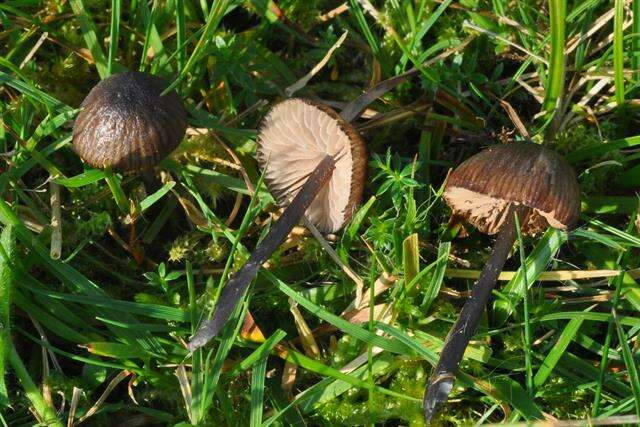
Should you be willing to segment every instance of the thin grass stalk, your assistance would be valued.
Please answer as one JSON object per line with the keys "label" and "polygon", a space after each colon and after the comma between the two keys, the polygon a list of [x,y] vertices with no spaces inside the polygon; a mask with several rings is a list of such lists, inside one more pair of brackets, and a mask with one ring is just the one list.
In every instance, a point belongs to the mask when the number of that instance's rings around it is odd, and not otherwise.
{"label": "thin grass stalk", "polygon": [[[375,420],[373,408],[374,408],[375,396],[373,387],[375,384],[373,368],[373,347],[371,343],[367,343],[367,361],[368,381],[372,388],[373,389],[368,390],[368,405],[371,425],[375,425]],[[372,280],[370,280],[369,293],[369,317],[368,326],[370,332],[375,333],[375,297],[376,265],[374,262],[372,274]]]}
{"label": "thin grass stalk", "polygon": [[[531,329],[529,319],[529,290],[525,288],[523,295],[524,327],[524,350],[525,362],[526,382],[527,390],[530,396],[533,396],[534,391],[534,387],[532,365],[531,336]],[[526,257],[524,249],[524,244],[522,235],[520,222],[517,214],[515,218],[518,245],[519,249],[520,261],[521,266],[525,283],[527,283],[527,276]]]}
{"label": "thin grass stalk", "polygon": [[614,75],[615,95],[615,99],[618,106],[624,105],[625,100],[624,77],[624,57],[623,34],[624,8],[625,0],[615,0],[614,30],[613,51]]}
{"label": "thin grass stalk", "polygon": [[628,337],[621,325],[615,307],[612,311],[612,314],[616,327],[619,342],[622,349],[623,359],[627,368],[627,375],[633,391],[636,414],[640,416],[640,380],[636,361],[634,360],[633,353],[628,343]]}
{"label": "thin grass stalk", "polygon": [[631,66],[635,80],[637,82],[640,78],[640,0],[633,0],[632,5],[632,16],[633,20],[632,27],[632,47]]}
{"label": "thin grass stalk", "polygon": [[264,389],[267,364],[268,360],[268,356],[265,356],[258,361],[252,368],[251,390],[251,404],[250,423],[250,427],[258,427],[262,425],[262,418],[264,394]]}
{"label": "thin grass stalk", "polygon": [[[608,364],[609,354],[612,338],[615,326],[613,315],[607,326],[607,331],[602,349],[602,354],[594,398],[591,415],[595,418],[599,415],[602,396],[603,385]],[[619,301],[624,279],[625,271],[623,270],[614,280],[615,289],[611,304],[612,311],[615,311]],[[617,262],[617,266],[625,265],[630,251],[622,251],[618,257]],[[627,232],[631,232],[636,224],[632,219],[627,226]],[[630,218],[636,218],[638,214],[637,210]]]}
{"label": "thin grass stalk", "polygon": [[34,411],[42,422],[47,426],[62,427],[63,425],[59,420],[54,410],[47,405],[39,389],[33,381],[11,341],[6,343],[7,352],[6,357],[24,390],[26,395],[31,403]]}
{"label": "thin grass stalk", "polygon": [[[201,418],[200,407],[202,399],[202,382],[203,378],[202,371],[202,350],[195,350],[192,355],[191,384],[190,382],[192,397],[191,406],[190,410],[193,422],[201,422]],[[199,316],[198,317],[197,297],[195,287],[195,282],[191,262],[187,261],[185,267],[189,301],[189,305],[191,328],[192,335],[197,331]]]}
{"label": "thin grass stalk", "polygon": [[184,0],[176,0],[176,26],[177,48],[177,56],[178,68],[180,72],[184,69],[186,61],[186,56],[185,41],[186,37],[185,16],[184,9],[185,7]]}
{"label": "thin grass stalk", "polygon": [[[146,28],[142,52],[140,61],[139,70],[141,72],[145,71],[150,43],[151,33],[153,26],[154,26],[157,6],[156,0],[154,0],[152,6],[151,13],[149,19],[149,23]],[[163,96],[170,91],[168,89],[163,92]]]}
{"label": "thin grass stalk", "polygon": [[112,8],[111,13],[111,21],[110,28],[109,45],[107,67],[107,72],[110,76],[113,72],[113,67],[117,50],[118,45],[119,31],[120,22],[121,4],[121,0],[112,0],[111,4]]}
{"label": "thin grass stalk", "polygon": [[58,259],[61,257],[62,247],[61,203],[60,196],[60,185],[54,182],[50,182],[50,189],[51,219],[50,224],[52,229],[51,234],[50,255],[52,259]]}
{"label": "thin grass stalk", "polygon": [[179,85],[186,76],[187,74],[200,58],[204,50],[213,38],[213,33],[214,33],[227,10],[229,5],[229,0],[220,0],[215,2],[211,10],[208,14],[207,21],[202,32],[201,36],[196,45],[192,53],[181,70],[178,76],[162,93],[163,96],[168,93]]}
{"label": "thin grass stalk", "polygon": [[10,405],[10,401],[7,390],[5,380],[5,375],[6,369],[5,364],[9,346],[11,345],[10,321],[10,302],[11,288],[15,278],[13,270],[10,264],[15,254],[15,236],[14,227],[10,225],[3,228],[0,238],[0,320],[2,327],[0,334],[0,403],[4,406]]}
{"label": "thin grass stalk", "polygon": [[565,0],[549,0],[551,43],[551,48],[544,106],[548,117],[554,115],[563,91],[565,75],[565,57],[564,53],[565,45],[565,23],[566,7]]}

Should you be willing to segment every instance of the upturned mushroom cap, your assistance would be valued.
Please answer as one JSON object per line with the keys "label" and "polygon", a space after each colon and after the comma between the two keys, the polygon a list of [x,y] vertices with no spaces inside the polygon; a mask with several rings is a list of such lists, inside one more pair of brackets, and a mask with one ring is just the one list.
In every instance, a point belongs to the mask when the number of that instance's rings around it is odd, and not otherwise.
{"label": "upturned mushroom cap", "polygon": [[304,99],[290,99],[279,103],[273,107],[262,122],[258,136],[257,158],[261,168],[265,171],[265,182],[280,206],[286,206],[293,199],[308,176],[326,155],[334,156],[336,160],[336,167],[330,180],[321,191],[306,212],[308,219],[322,232],[336,232],[349,220],[356,207],[361,201],[366,171],[366,152],[363,140],[355,129],[330,108]]}
{"label": "upturned mushroom cap", "polygon": [[519,205],[525,207],[525,214],[520,219],[523,234],[534,235],[544,230],[549,226],[564,230],[573,228],[578,219],[580,210],[580,191],[575,173],[565,159],[553,151],[532,143],[513,143],[513,144],[491,146],[468,159],[455,169],[448,178],[443,197],[454,213],[462,216],[482,232],[489,235],[497,233],[505,219],[505,213],[509,204]]}
{"label": "upturned mushroom cap", "polygon": [[137,72],[125,72],[112,75],[95,86],[81,104],[82,109],[75,122],[73,132],[73,144],[76,152],[88,164],[97,168],[111,168],[122,172],[143,170],[153,167],[178,146],[185,134],[187,122],[187,112],[182,102],[174,90],[165,95],[160,95],[167,85],[162,79],[148,74]]}

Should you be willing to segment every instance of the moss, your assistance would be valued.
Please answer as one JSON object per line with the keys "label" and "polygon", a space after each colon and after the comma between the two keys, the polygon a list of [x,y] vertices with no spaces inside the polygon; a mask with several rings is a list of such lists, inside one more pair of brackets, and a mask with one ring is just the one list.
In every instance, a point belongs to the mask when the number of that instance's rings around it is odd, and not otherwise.
{"label": "moss", "polygon": [[[372,419],[379,423],[389,422],[393,424],[398,423],[414,427],[425,426],[420,403],[404,399],[400,399],[376,392],[370,396],[366,391],[351,389],[348,392],[319,406],[317,412],[322,425],[341,426],[366,425],[370,423]],[[385,381],[385,386],[393,391],[409,397],[421,399],[426,382],[427,376],[422,363],[407,361],[399,364],[394,372],[390,373],[391,378]]]}

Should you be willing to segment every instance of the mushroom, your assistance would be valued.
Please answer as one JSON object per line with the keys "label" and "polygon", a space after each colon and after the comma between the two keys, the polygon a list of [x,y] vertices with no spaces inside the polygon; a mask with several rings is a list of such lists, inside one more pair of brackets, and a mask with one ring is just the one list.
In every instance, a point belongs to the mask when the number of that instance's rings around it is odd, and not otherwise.
{"label": "mushroom", "polygon": [[361,201],[366,172],[366,152],[363,140],[354,128],[329,107],[303,99],[290,99],[279,103],[273,107],[262,122],[258,135],[257,160],[264,172],[266,184],[280,206],[287,208],[264,239],[256,248],[240,271],[226,284],[219,297],[213,317],[204,323],[187,346],[192,351],[203,346],[221,330],[261,266],[284,240],[292,229],[305,215],[308,222],[323,232],[336,232],[349,220],[357,206]]}
{"label": "mushroom", "polygon": [[163,96],[163,91],[167,85],[161,78],[144,73],[132,71],[114,74],[94,86],[81,104],[82,109],[75,122],[73,132],[73,147],[82,160],[91,166],[105,170],[107,182],[112,190],[119,206],[126,204],[126,200],[112,171],[126,172],[139,171],[147,171],[156,165],[179,145],[186,131],[187,121],[187,112],[181,100],[174,90]]}
{"label": "mushroom", "polygon": [[493,251],[458,318],[447,337],[438,362],[428,383],[423,402],[424,416],[428,422],[446,400],[453,386],[454,377],[465,350],[474,333],[482,313],[516,238],[515,214],[521,223],[521,232],[526,235],[535,235],[550,226],[562,230],[571,230],[578,220],[580,208],[580,193],[575,173],[566,161],[555,152],[532,143],[515,143],[490,147],[471,157],[450,173],[443,196],[455,215],[459,215],[483,233],[497,236]]}

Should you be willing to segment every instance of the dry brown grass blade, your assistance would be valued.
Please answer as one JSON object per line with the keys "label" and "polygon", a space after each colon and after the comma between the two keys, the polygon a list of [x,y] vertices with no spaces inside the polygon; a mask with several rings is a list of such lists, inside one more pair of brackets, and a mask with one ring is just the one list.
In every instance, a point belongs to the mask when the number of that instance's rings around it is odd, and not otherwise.
{"label": "dry brown grass blade", "polygon": [[313,333],[299,309],[296,302],[292,300],[289,300],[290,306],[290,311],[294,318],[295,325],[299,334],[299,338],[305,352],[309,357],[316,358],[320,357],[320,350],[318,346]]}
{"label": "dry brown grass blade", "polygon": [[106,400],[117,385],[127,377],[133,373],[131,371],[123,370],[111,380],[102,394],[90,409],[86,413],[84,416],[77,421],[76,425],[83,422],[95,414],[102,405]]}
{"label": "dry brown grass blade", "polygon": [[511,46],[520,51],[530,56],[537,61],[548,67],[548,61],[542,57],[534,53],[522,46],[512,41],[493,32],[480,27],[466,20],[462,26],[486,35],[501,42]]}
{"label": "dry brown grass blade", "polygon": [[[546,271],[541,273],[536,280],[540,281],[557,281],[602,278],[614,277],[620,274],[620,270],[560,270],[556,271]],[[456,269],[448,268],[445,273],[445,277],[471,279],[477,279],[480,274],[480,270],[476,270]],[[498,280],[503,281],[508,281],[514,278],[517,273],[516,271],[504,271],[499,275]]]}
{"label": "dry brown grass blade", "polygon": [[24,58],[21,62],[19,66],[19,69],[23,69],[26,64],[29,63],[36,53],[40,48],[44,42],[48,37],[49,33],[45,31],[41,35],[32,48]]}
{"label": "dry brown grass blade", "polygon": [[82,391],[83,390],[74,386],[73,388],[72,397],[69,410],[67,421],[67,427],[73,427],[75,424],[75,416],[80,398]]}
{"label": "dry brown grass blade", "polygon": [[336,42],[327,52],[323,58],[304,76],[300,79],[285,89],[285,95],[290,98],[294,93],[305,87],[312,78],[325,66],[332,56],[334,51],[340,47],[345,40],[348,34],[348,31],[345,31],[342,35]]}
{"label": "dry brown grass blade", "polygon": [[[370,307],[366,307],[350,311],[340,316],[352,323],[357,324],[368,322],[370,317]],[[388,306],[387,304],[378,304],[373,307],[373,315],[376,321],[381,321],[387,324],[391,318],[391,317],[387,310]]]}
{"label": "dry brown grass blade", "polygon": [[429,112],[432,104],[422,101],[418,101],[406,106],[405,106],[383,113],[378,113],[365,123],[359,124],[355,127],[358,131],[363,132],[367,131],[401,121],[413,116],[424,113]]}
{"label": "dry brown grass blade", "polygon": [[499,103],[507,113],[512,122],[522,137],[526,139],[530,139],[530,136],[524,124],[516,111],[511,105],[511,104],[504,100],[500,98]]}
{"label": "dry brown grass blade", "polygon": [[290,400],[293,399],[293,393],[292,393],[297,373],[297,365],[293,363],[289,362],[285,362],[282,375],[281,385],[282,389],[285,394]]}
{"label": "dry brown grass blade", "polygon": [[244,340],[261,343],[265,341],[265,337],[261,330],[256,323],[250,311],[248,311],[244,319],[243,324],[241,328],[240,335]]}
{"label": "dry brown grass blade", "polygon": [[[397,277],[393,275],[384,272],[375,280],[373,287],[373,292],[375,298],[382,293],[389,289],[396,283]],[[371,291],[368,289],[363,292],[361,304],[363,307],[367,306],[368,308],[371,295]],[[355,308],[355,304],[350,304],[347,308],[343,314],[347,311]]]}
{"label": "dry brown grass blade", "polygon": [[326,13],[322,14],[319,18],[318,16],[318,22],[323,23],[324,23],[345,12],[349,10],[349,6],[347,2],[345,2]]}
{"label": "dry brown grass blade", "polygon": [[199,227],[206,228],[210,226],[209,222],[195,205],[189,200],[183,197],[172,188],[171,192],[175,195],[187,217],[193,224]]}
{"label": "dry brown grass blade", "polygon": [[180,388],[184,401],[187,414],[190,420],[193,422],[193,415],[191,410],[193,401],[191,387],[189,379],[184,364],[180,364],[175,371],[175,374],[178,380]]}
{"label": "dry brown grass blade", "polygon": [[588,40],[614,17],[615,11],[616,9],[612,8],[605,13],[597,18],[591,27],[585,32],[581,34],[576,35],[570,40],[566,43],[565,54],[567,55],[574,51],[583,41]]}
{"label": "dry brown grass blade", "polygon": [[50,190],[51,218],[50,223],[52,230],[51,234],[50,255],[52,259],[58,259],[61,257],[62,243],[61,211],[60,186],[53,182],[51,180],[49,184]]}

